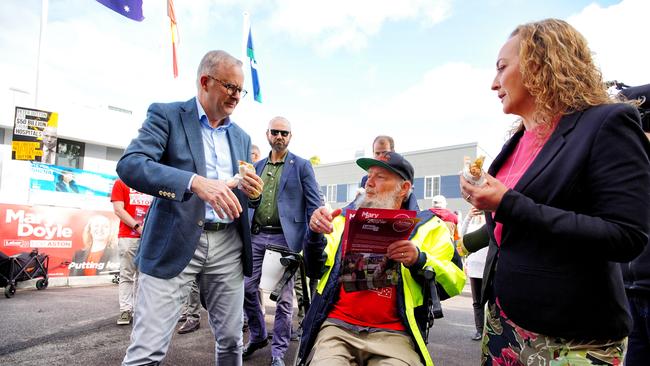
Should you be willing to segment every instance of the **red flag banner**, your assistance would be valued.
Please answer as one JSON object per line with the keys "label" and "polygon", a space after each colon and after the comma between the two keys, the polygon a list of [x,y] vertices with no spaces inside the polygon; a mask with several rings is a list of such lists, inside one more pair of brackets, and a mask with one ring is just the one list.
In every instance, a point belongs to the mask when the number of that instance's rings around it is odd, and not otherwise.
{"label": "red flag banner", "polygon": [[172,40],[173,65],[173,72],[174,78],[178,78],[178,70],[176,49],[176,45],[180,43],[178,32],[173,0],[167,0],[167,14],[170,19],[170,24]]}

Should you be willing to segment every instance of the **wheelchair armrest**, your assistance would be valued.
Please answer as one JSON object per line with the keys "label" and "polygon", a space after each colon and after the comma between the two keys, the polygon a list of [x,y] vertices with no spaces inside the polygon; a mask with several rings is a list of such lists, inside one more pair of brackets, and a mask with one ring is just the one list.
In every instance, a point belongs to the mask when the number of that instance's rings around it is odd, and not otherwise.
{"label": "wheelchair armrest", "polygon": [[443,313],[441,305],[441,301],[438,292],[436,284],[436,276],[435,272],[431,266],[425,266],[423,276],[426,282],[425,291],[427,295],[428,304],[427,304],[434,319],[438,319],[443,317]]}

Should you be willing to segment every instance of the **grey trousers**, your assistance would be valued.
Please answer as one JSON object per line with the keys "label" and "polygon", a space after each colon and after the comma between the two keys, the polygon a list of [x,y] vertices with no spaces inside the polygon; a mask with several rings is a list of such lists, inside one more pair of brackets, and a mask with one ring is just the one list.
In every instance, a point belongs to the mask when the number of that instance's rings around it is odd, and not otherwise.
{"label": "grey trousers", "polygon": [[182,315],[186,317],[191,317],[195,318],[200,319],[200,295],[197,281],[192,281],[191,285],[191,289],[187,298],[183,305],[182,310]]}
{"label": "grey trousers", "polygon": [[140,240],[139,238],[125,238],[118,238],[118,244],[120,260],[120,275],[118,287],[120,312],[127,311],[133,311],[134,299],[137,288],[138,271],[134,261],[135,256],[139,246]]}
{"label": "grey trousers", "polygon": [[169,279],[161,279],[140,272],[131,342],[127,350],[122,365],[129,366],[160,362],[164,359],[180,314],[182,304],[187,296],[193,280],[197,280],[202,297],[206,305],[209,323],[215,338],[216,365],[227,366],[233,365],[238,366],[242,365],[242,349],[243,345],[242,332],[242,312],[244,295],[242,262],[241,264],[242,242],[234,226],[230,225],[227,229],[217,232],[203,232],[193,257],[185,269],[176,277]]}

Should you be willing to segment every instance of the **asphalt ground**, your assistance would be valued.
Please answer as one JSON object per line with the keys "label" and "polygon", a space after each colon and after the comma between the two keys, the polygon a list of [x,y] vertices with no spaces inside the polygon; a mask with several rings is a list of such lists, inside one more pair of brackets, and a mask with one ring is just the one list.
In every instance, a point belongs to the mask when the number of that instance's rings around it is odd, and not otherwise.
{"label": "asphalt ground", "polygon": [[[51,287],[41,291],[32,288],[18,289],[13,298],[0,297],[0,365],[28,365],[32,366],[59,365],[119,365],[129,342],[131,327],[115,325],[119,310],[117,285],[103,285],[90,287]],[[430,333],[428,347],[436,366],[456,366],[479,365],[480,343],[469,339],[474,332],[471,296],[467,287],[463,294],[443,302],[444,318],[437,320]],[[214,341],[207,322],[207,313],[203,311],[201,319],[201,328],[195,332],[183,335],[175,334],[163,365],[214,365]],[[271,348],[267,346],[245,361],[244,365],[269,365],[271,357]],[[267,329],[271,329],[274,310],[273,302],[266,300]],[[298,343],[292,341],[285,360],[289,366],[295,354]],[[248,334],[244,333],[245,342]]]}

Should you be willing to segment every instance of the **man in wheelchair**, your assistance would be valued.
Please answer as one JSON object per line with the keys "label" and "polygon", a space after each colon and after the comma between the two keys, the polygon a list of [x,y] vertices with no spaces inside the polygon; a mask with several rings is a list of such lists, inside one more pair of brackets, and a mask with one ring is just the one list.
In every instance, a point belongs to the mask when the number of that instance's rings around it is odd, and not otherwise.
{"label": "man in wheelchair", "polygon": [[[451,260],[455,252],[446,225],[427,210],[417,215],[421,219],[409,240],[400,240],[389,245],[386,255],[388,259],[398,263],[398,276],[396,285],[373,290],[346,292],[339,280],[343,271],[340,244],[345,225],[345,216],[340,214],[340,209],[330,213],[325,207],[321,207],[313,213],[309,223],[308,241],[304,251],[309,277],[321,279],[312,303],[303,321],[303,334],[298,353],[297,365],[372,365],[376,363],[398,365],[434,365],[426,347],[428,329],[435,315],[430,312],[438,304],[436,317],[441,317],[440,304],[429,299],[436,299],[435,280],[441,297],[451,297],[460,293],[465,283],[465,274]],[[399,154],[390,152],[379,160],[364,158],[357,160],[357,164],[368,172],[368,180],[366,184],[366,197],[360,206],[377,208],[400,209],[407,200],[412,190],[414,171],[412,165]],[[435,273],[433,282],[426,281]]]}

